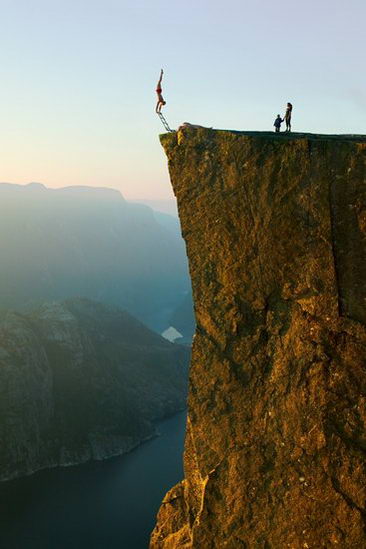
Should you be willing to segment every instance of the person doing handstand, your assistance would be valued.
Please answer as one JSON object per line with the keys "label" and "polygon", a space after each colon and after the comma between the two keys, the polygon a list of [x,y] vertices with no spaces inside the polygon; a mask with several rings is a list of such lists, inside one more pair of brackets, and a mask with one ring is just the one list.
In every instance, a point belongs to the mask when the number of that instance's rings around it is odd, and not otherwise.
{"label": "person doing handstand", "polygon": [[163,69],[161,69],[160,77],[158,81],[156,91],[158,98],[158,100],[156,106],[156,112],[159,113],[161,112],[161,109],[166,103],[162,95],[162,88],[161,86],[163,74]]}
{"label": "person doing handstand", "polygon": [[288,102],[287,105],[286,112],[284,118],[284,119],[286,123],[286,132],[290,132],[291,130],[291,122],[292,108],[293,108],[291,103]]}

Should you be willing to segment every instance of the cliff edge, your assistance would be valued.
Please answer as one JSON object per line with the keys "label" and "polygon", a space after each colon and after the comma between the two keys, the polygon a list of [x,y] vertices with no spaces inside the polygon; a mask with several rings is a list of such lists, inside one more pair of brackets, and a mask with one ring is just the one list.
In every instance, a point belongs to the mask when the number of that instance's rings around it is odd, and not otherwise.
{"label": "cliff edge", "polygon": [[219,131],[189,128],[160,138],[169,160],[169,169],[188,252],[197,324],[190,371],[189,412],[185,450],[185,479],[165,496],[151,540],[151,548],[247,548],[280,549],[285,548],[366,547],[366,433],[366,136],[337,136]]}

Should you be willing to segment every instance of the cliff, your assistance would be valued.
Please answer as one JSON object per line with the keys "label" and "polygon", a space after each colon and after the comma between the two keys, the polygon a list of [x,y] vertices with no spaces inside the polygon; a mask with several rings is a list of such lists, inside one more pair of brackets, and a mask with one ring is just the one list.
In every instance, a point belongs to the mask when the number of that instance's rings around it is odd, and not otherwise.
{"label": "cliff", "polygon": [[4,310],[0,314],[0,481],[33,472],[41,468],[79,463],[93,459],[101,459],[126,452],[157,433],[153,422],[185,408],[188,349],[168,342],[148,329],[126,312],[84,299],[73,299],[61,303],[55,302],[46,304],[36,311],[26,315]]}
{"label": "cliff", "polygon": [[151,548],[261,548],[265,549],[338,547],[347,548],[366,547],[366,469],[365,465],[366,379],[366,137],[216,131],[207,129],[186,129],[160,137],[169,160],[169,168],[188,252],[197,324],[190,371],[189,414],[185,448],[185,480],[166,494],[151,541]]}

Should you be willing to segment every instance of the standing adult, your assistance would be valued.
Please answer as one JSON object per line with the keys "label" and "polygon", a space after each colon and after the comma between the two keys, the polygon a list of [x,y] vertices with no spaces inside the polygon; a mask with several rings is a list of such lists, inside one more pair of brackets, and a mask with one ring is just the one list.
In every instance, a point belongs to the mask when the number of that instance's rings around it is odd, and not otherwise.
{"label": "standing adult", "polygon": [[286,132],[290,132],[291,130],[291,124],[292,108],[293,108],[292,104],[288,102],[287,105],[286,112],[284,118],[286,125]]}

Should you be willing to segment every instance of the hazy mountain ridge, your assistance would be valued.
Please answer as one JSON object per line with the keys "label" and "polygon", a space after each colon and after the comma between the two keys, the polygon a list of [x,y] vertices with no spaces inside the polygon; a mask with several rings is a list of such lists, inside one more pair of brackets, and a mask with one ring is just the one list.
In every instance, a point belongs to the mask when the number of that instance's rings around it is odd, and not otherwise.
{"label": "hazy mountain ridge", "polygon": [[185,408],[188,353],[188,349],[168,342],[148,329],[126,312],[84,299],[75,299],[62,302],[47,303],[31,314],[21,314],[10,311],[0,311],[0,476],[2,480],[29,473],[45,467],[78,463],[93,459],[101,459],[128,451],[155,432],[153,421]]}
{"label": "hazy mountain ridge", "polygon": [[195,318],[194,314],[192,293],[189,291],[178,306],[173,313],[170,319],[170,324],[179,332],[184,336],[181,342],[187,343],[191,342],[194,334],[195,328]]}
{"label": "hazy mountain ridge", "polygon": [[84,296],[124,308],[158,331],[168,327],[168,319],[190,287],[184,243],[178,230],[174,230],[174,221],[167,222],[170,227],[158,222],[152,210],[148,206],[127,203],[118,191],[111,189],[88,187],[67,187],[60,189],[49,189],[41,184],[17,185],[0,183],[0,251],[2,259],[2,268],[0,272],[0,306],[21,310],[29,309],[45,300]]}

